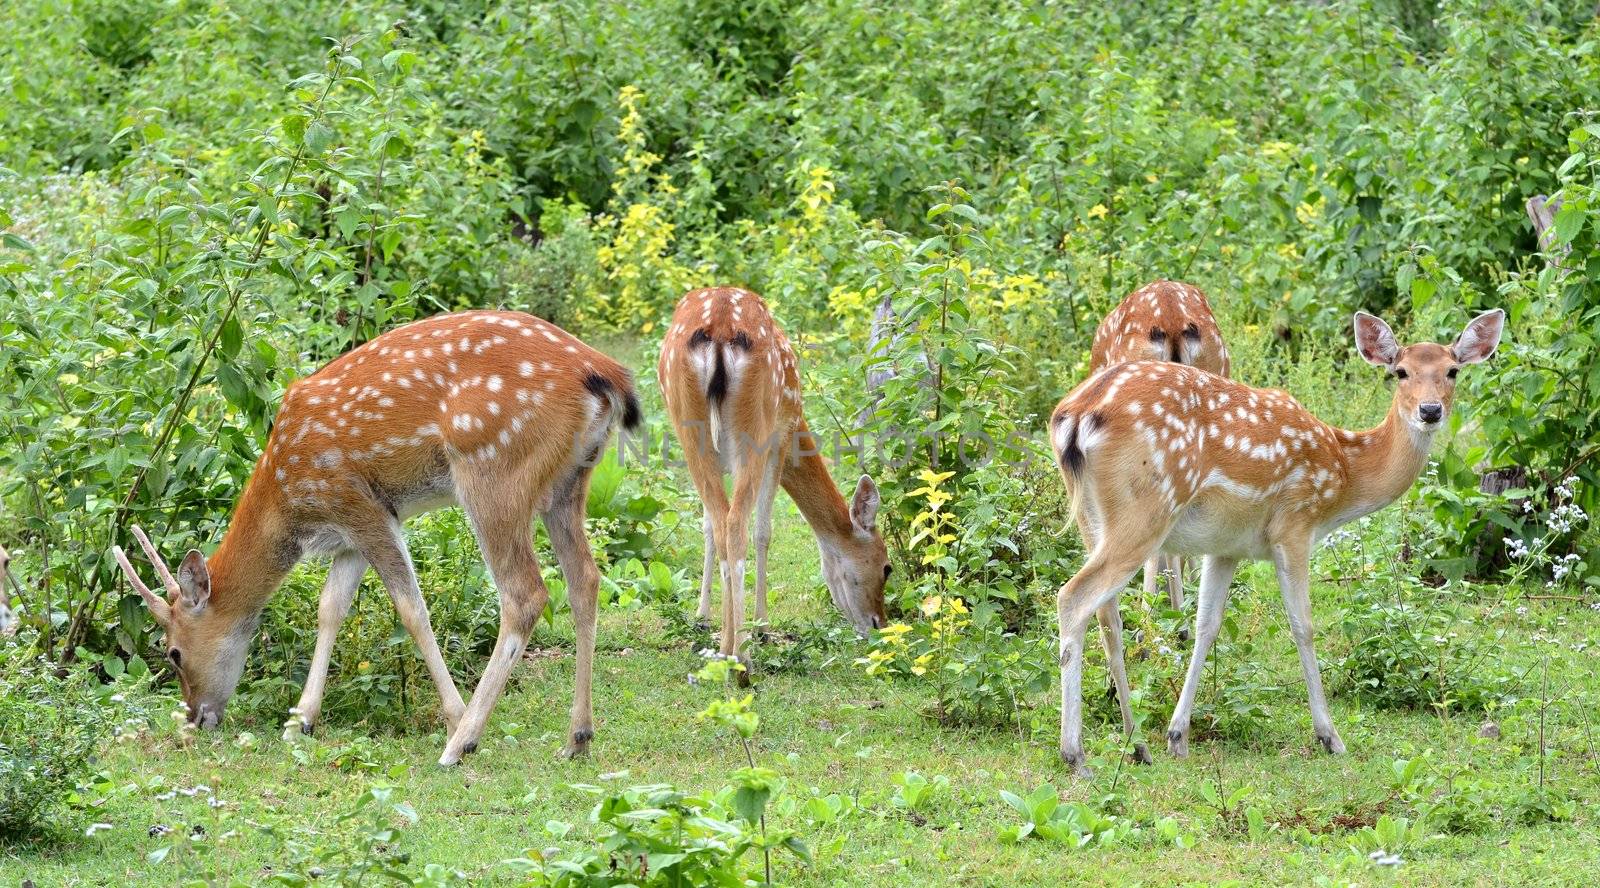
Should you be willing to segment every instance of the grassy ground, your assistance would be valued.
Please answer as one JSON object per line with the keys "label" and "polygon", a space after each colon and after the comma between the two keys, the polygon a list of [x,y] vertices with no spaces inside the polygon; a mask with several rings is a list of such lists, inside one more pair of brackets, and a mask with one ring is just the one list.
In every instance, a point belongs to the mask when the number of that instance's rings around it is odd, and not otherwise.
{"label": "grassy ground", "polygon": [[[858,798],[860,811],[837,825],[804,831],[819,860],[810,871],[786,860],[775,876],[786,884],[862,885],[1171,884],[1580,884],[1600,873],[1595,841],[1597,768],[1584,721],[1550,724],[1549,780],[1582,800],[1574,822],[1512,827],[1500,819],[1485,833],[1442,837],[1407,852],[1398,870],[1380,870],[1347,849],[1353,832],[1386,808],[1393,759],[1431,748],[1436,768],[1458,763],[1515,784],[1536,774],[1537,718],[1504,713],[1500,740],[1477,740],[1478,718],[1372,712],[1336,696],[1333,710],[1351,754],[1337,759],[1315,753],[1296,663],[1266,571],[1247,574],[1232,606],[1244,632],[1259,639],[1280,690],[1264,692],[1270,716],[1262,734],[1243,741],[1198,740],[1187,762],[1158,753],[1154,767],[1104,767],[1092,782],[1075,781],[1058,765],[1052,743],[1053,707],[1038,712],[1045,729],[1028,742],[1001,733],[945,731],[922,718],[926,690],[865,679],[847,656],[815,675],[763,675],[757,686],[758,758],[787,776],[791,793],[836,792]],[[444,736],[420,713],[411,731],[373,736],[362,725],[328,724],[296,757],[268,712],[231,712],[222,730],[185,744],[170,733],[117,744],[102,760],[104,805],[91,816],[112,826],[88,838],[74,832],[40,844],[0,850],[0,885],[173,885],[183,869],[211,866],[249,883],[267,878],[274,847],[255,827],[328,831],[370,783],[395,766],[396,793],[421,815],[398,839],[414,860],[447,862],[486,884],[512,880],[500,861],[555,842],[544,831],[549,819],[575,822],[567,846],[587,838],[591,798],[568,784],[671,782],[692,789],[718,787],[742,759],[723,732],[695,716],[721,689],[690,686],[684,677],[698,665],[691,642],[667,640],[660,617],[642,610],[602,614],[596,701],[599,731],[590,757],[573,763],[556,760],[570,695],[571,659],[561,654],[571,623],[544,626],[493,719],[482,749],[454,770],[433,765]],[[1099,800],[1114,788],[1126,813],[1145,822],[1170,814],[1197,843],[1184,851],[1149,839],[1106,850],[1077,851],[1041,841],[1004,845],[997,832],[1017,818],[999,799],[999,789],[1025,790],[1052,781],[1069,800]],[[777,622],[822,617],[815,586],[815,548],[793,507],[781,499],[775,554]],[[1523,614],[1489,606],[1462,633],[1510,627],[1505,658],[1533,664],[1544,649],[1531,635],[1555,627],[1566,640],[1595,637],[1600,613],[1555,601]],[[1203,785],[1220,781],[1228,793],[1249,786],[1246,802],[1262,812],[1270,832],[1257,840],[1202,807]],[[889,804],[893,776],[906,770],[949,777],[951,787],[914,815]],[[1594,691],[1593,656],[1560,647],[1555,686],[1570,698]],[[189,828],[203,824],[212,837],[204,860],[186,846],[155,865],[146,856],[172,842],[151,827]],[[1340,591],[1320,587],[1319,622],[1329,626]],[[1320,648],[1326,672],[1344,644],[1324,631]],[[227,807],[212,810],[205,795],[168,794],[203,782]],[[1315,848],[1291,840],[1287,829],[1299,823],[1321,838]],[[1089,734],[1109,738],[1112,726],[1090,723]]]}

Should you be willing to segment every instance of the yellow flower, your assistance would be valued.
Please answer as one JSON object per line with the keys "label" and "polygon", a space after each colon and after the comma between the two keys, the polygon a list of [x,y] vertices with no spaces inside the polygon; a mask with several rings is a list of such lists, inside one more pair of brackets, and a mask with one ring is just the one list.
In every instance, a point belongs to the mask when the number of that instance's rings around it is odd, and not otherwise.
{"label": "yellow flower", "polygon": [[942,607],[942,597],[938,595],[934,595],[923,599],[920,605],[920,609],[923,614],[931,617],[939,613]]}
{"label": "yellow flower", "polygon": [[905,623],[897,622],[883,628],[879,630],[881,635],[887,639],[898,639],[902,636],[911,631],[911,626]]}
{"label": "yellow flower", "polygon": [[961,614],[969,613],[968,609],[965,605],[963,599],[959,597],[953,597],[949,599],[949,610],[954,613]]}
{"label": "yellow flower", "polygon": [[1087,215],[1091,218],[1105,218],[1109,212],[1105,205],[1101,204],[1097,204],[1089,210]]}

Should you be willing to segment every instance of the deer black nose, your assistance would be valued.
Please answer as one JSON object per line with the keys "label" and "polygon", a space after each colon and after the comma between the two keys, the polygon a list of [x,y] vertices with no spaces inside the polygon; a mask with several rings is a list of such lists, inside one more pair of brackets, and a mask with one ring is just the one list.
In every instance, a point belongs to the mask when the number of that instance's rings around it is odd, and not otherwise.
{"label": "deer black nose", "polygon": [[1418,411],[1419,418],[1424,422],[1432,423],[1440,421],[1443,411],[1442,404],[1435,402],[1419,404]]}

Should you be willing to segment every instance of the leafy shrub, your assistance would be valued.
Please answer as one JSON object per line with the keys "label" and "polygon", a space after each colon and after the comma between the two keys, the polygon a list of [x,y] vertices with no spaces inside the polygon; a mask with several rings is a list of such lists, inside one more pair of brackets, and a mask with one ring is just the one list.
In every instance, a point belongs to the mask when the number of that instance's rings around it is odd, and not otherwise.
{"label": "leafy shrub", "polygon": [[41,659],[31,659],[20,645],[0,639],[0,835],[20,834],[41,827],[64,802],[79,780],[89,774],[95,754],[117,725],[116,707],[101,696],[97,680],[84,669],[59,669]]}
{"label": "leafy shrub", "polygon": [[1124,818],[1101,813],[1095,806],[1083,803],[1062,802],[1055,787],[1047,782],[1024,796],[1008,790],[1000,791],[1001,799],[1022,816],[1022,824],[1002,828],[999,839],[1006,843],[1015,843],[1033,837],[1063,844],[1074,850],[1092,846],[1101,847],[1118,845],[1137,835],[1140,830]]}
{"label": "leafy shrub", "polygon": [[914,623],[893,623],[879,631],[868,654],[856,661],[869,675],[910,679],[932,685],[935,696],[928,715],[944,724],[1019,728],[1024,710],[1032,705],[1032,697],[1050,688],[1054,674],[1053,644],[1047,635],[1038,634],[1022,637],[1005,629],[998,608],[986,602],[970,610],[961,597],[933,595],[924,600],[921,610],[925,620]]}
{"label": "leafy shrub", "polygon": [[596,243],[585,208],[578,203],[547,202],[538,220],[538,242],[531,244],[520,244],[512,248],[502,275],[506,286],[505,305],[527,312],[563,327],[571,325],[577,318],[583,295],[596,291],[597,283],[592,279],[596,269]]}
{"label": "leafy shrub", "polygon": [[[576,785],[572,788],[600,797],[589,818],[601,829],[598,850],[581,850],[565,855],[551,855],[535,850],[506,864],[524,877],[526,885],[542,888],[605,888],[628,885],[668,888],[746,884],[751,880],[768,882],[750,859],[751,853],[767,847],[786,849],[802,860],[809,860],[809,852],[796,835],[772,831],[764,840],[753,819],[734,806],[731,792],[690,795],[662,783],[609,791],[594,785]],[[557,835],[565,835],[570,825],[553,823]]]}
{"label": "leafy shrub", "polygon": [[92,55],[116,68],[129,69],[150,61],[154,32],[161,13],[160,4],[151,0],[74,0],[73,11],[82,23],[84,48]]}
{"label": "leafy shrub", "polygon": [[1345,692],[1380,708],[1482,711],[1500,700],[1512,687],[1512,678],[1500,670],[1498,637],[1462,641],[1457,630],[1460,619],[1450,601],[1408,578],[1401,578],[1387,591],[1363,585],[1354,591],[1338,623],[1351,648],[1340,664]]}

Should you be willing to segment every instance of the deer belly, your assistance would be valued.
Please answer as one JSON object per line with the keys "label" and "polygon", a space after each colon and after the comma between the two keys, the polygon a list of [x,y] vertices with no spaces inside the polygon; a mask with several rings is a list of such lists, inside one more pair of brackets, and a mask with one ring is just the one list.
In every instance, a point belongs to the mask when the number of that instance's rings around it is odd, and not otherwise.
{"label": "deer belly", "polygon": [[1175,523],[1160,547],[1163,554],[1198,556],[1206,554],[1250,559],[1267,557],[1267,542],[1259,522],[1250,519],[1249,511],[1230,507],[1241,504],[1221,502],[1214,498],[1200,497],[1181,509]]}

